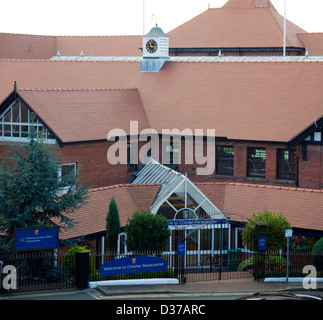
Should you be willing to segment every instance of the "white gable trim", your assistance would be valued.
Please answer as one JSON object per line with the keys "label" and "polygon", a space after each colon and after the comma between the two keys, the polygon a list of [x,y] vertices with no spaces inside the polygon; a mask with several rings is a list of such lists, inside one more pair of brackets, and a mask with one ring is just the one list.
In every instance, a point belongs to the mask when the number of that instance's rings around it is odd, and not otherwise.
{"label": "white gable trim", "polygon": [[[178,192],[184,192],[185,198],[185,209],[187,209],[187,199],[189,194],[199,205],[193,209],[195,213],[200,207],[208,214],[211,219],[223,219],[227,220],[223,214],[187,177],[187,176],[173,170],[161,164],[152,158],[147,163],[144,168],[137,173],[136,179],[132,182],[133,184],[142,183],[161,183],[161,186],[153,204],[150,208],[150,210],[153,214],[157,214],[158,211],[162,204],[164,204],[173,193]],[[182,209],[178,210],[172,206],[176,214]]]}

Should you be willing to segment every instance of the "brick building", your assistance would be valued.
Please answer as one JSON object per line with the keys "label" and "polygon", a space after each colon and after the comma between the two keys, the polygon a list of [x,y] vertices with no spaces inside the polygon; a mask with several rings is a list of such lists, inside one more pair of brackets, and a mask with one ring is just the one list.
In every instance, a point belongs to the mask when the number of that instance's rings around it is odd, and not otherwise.
{"label": "brick building", "polygon": [[[143,37],[54,37],[0,34],[0,153],[4,154],[8,143],[25,143],[28,139],[28,132],[32,122],[37,128],[40,138],[60,152],[63,172],[78,169],[85,184],[96,188],[129,183],[141,164],[130,162],[131,155],[137,157],[139,152],[147,143],[142,130],[150,129],[152,141],[158,144],[147,154],[187,175],[194,183],[244,183],[258,185],[319,189],[323,187],[322,156],[322,94],[321,85],[323,78],[322,35],[308,33],[291,23],[287,22],[287,55],[283,58],[283,19],[268,0],[230,0],[221,9],[210,9],[165,35],[158,26]],[[107,135],[115,128],[120,129],[119,139],[126,138],[126,156],[123,163],[112,164],[107,158],[107,152],[116,146],[114,139],[107,140]],[[202,136],[204,149],[199,151],[193,143],[193,161],[186,161],[185,152],[188,148],[187,138],[194,136],[195,142]],[[211,168],[207,175],[199,175],[197,171],[207,165]],[[161,138],[169,135],[173,137],[164,144]],[[207,144],[208,135],[212,144]],[[160,51],[163,45],[168,49]],[[142,134],[142,140],[136,143]]]}

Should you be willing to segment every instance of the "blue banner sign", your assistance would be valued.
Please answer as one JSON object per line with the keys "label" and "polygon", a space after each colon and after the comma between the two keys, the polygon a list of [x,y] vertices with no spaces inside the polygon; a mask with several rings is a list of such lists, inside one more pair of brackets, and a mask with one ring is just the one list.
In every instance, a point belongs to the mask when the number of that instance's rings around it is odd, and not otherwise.
{"label": "blue banner sign", "polygon": [[180,256],[184,256],[185,254],[185,242],[178,242],[177,247],[177,255]]}
{"label": "blue banner sign", "polygon": [[266,250],[266,237],[259,237],[258,242],[258,250]]}
{"label": "blue banner sign", "polygon": [[16,229],[15,236],[15,243],[16,251],[31,250],[49,249],[53,249],[58,247],[58,228],[46,229],[48,228],[30,228],[26,229]]}
{"label": "blue banner sign", "polygon": [[179,220],[168,220],[169,226],[179,226],[184,225],[182,226],[195,225],[200,225],[215,224],[219,224],[228,222],[224,219],[183,219]]}
{"label": "blue banner sign", "polygon": [[146,272],[163,271],[167,270],[167,261],[161,258],[153,257],[139,256],[137,257],[130,257],[118,259],[105,263],[100,267],[100,276],[105,276],[121,274],[137,273]]}

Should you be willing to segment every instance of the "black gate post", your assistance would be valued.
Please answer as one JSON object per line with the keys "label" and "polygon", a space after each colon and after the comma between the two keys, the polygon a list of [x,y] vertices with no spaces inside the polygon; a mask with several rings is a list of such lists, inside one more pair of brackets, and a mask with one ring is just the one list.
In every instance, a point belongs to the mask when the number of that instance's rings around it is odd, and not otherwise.
{"label": "black gate post", "polygon": [[87,251],[78,251],[77,253],[76,251],[75,271],[75,283],[77,288],[82,290],[85,289],[89,288],[89,252]]}

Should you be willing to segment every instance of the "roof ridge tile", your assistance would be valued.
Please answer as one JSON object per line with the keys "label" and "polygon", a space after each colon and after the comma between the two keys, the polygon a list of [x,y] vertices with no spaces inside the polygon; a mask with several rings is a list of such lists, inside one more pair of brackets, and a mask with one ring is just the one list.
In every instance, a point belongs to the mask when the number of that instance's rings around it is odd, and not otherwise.
{"label": "roof ridge tile", "polygon": [[242,183],[230,182],[231,183],[227,183],[227,185],[236,186],[246,187],[251,188],[249,187],[259,188],[263,188],[277,190],[283,190],[301,192],[321,193],[323,193],[323,190],[319,189],[302,188],[292,187],[283,186],[277,185],[266,185]]}
{"label": "roof ridge tile", "polygon": [[70,88],[18,88],[18,91],[61,91],[138,91],[138,88],[98,88],[100,87],[94,88],[72,88],[68,87]]}

